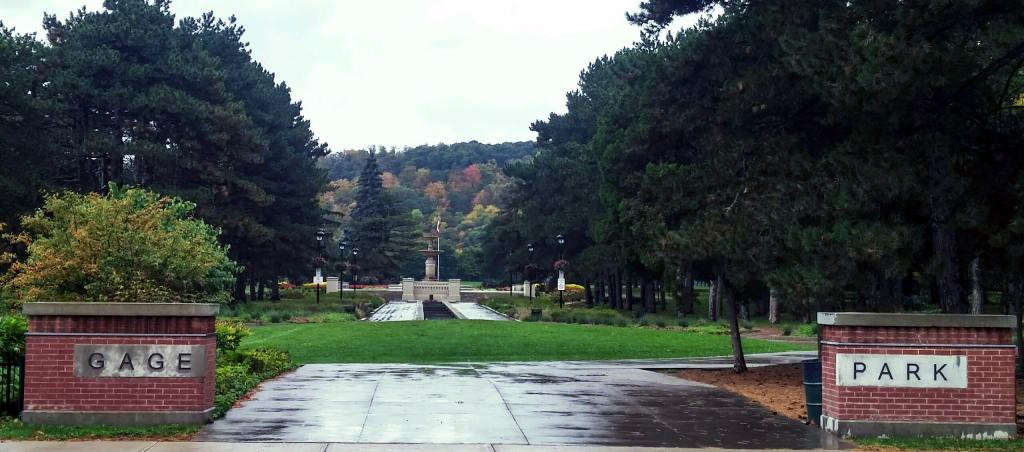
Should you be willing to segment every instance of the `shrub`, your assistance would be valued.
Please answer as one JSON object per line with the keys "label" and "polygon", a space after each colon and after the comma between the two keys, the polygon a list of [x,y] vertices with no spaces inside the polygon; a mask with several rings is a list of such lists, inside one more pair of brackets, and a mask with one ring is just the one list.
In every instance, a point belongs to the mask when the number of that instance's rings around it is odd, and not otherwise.
{"label": "shrub", "polygon": [[196,204],[175,198],[163,197],[142,189],[121,187],[111,183],[108,195],[65,192],[47,196],[42,207],[33,214],[21,219],[25,234],[20,238],[27,246],[28,260],[11,265],[8,284],[20,301],[170,302],[227,302],[238,266],[228,258],[225,248],[218,243],[219,230],[191,216]]}
{"label": "shrub", "polygon": [[583,286],[578,285],[574,284],[566,284],[565,289],[563,296],[565,302],[578,302],[583,300],[584,294],[584,290]]}
{"label": "shrub", "polygon": [[335,323],[355,320],[353,314],[333,312],[329,312],[327,313],[321,313],[309,317],[310,322],[321,323]]}
{"label": "shrub", "polygon": [[667,323],[664,319],[660,318],[655,321],[656,326],[660,327],[658,328],[663,328],[667,327]]}
{"label": "shrub", "polygon": [[796,334],[800,336],[817,336],[818,332],[818,324],[806,324],[804,325],[800,325],[796,330]]}
{"label": "shrub", "polygon": [[790,336],[793,332],[793,327],[789,325],[787,325],[783,327],[782,331],[782,335],[785,336]]}
{"label": "shrub", "polygon": [[304,293],[301,289],[293,288],[283,289],[279,291],[279,294],[282,299],[300,299],[304,297]]}
{"label": "shrub", "polygon": [[269,348],[264,347],[245,351],[242,363],[246,364],[251,372],[262,378],[267,378],[272,377],[291,369],[293,364],[287,351],[273,348]]}
{"label": "shrub", "polygon": [[25,341],[25,337],[27,330],[27,322],[25,318],[15,315],[4,315],[0,317],[0,356],[20,356],[24,354]]}
{"label": "shrub", "polygon": [[743,320],[745,321],[740,322],[740,326],[744,329],[748,330],[752,330],[754,326],[752,322],[748,320]]}
{"label": "shrub", "polygon": [[216,382],[215,405],[213,417],[218,418],[233,406],[236,401],[258,385],[261,379],[252,373],[247,365],[243,364],[223,364],[217,366],[216,373]]}
{"label": "shrub", "polygon": [[272,348],[257,348],[253,350],[218,352],[218,365],[216,371],[216,384],[214,418],[220,417],[240,399],[266,379],[276,376],[295,367],[287,352]]}
{"label": "shrub", "polygon": [[718,335],[723,335],[730,334],[730,330],[728,326],[723,323],[716,322],[712,322],[702,319],[701,319],[694,322],[692,326],[686,328],[687,331],[705,334]]}
{"label": "shrub", "polygon": [[550,313],[550,319],[552,322],[567,323],[571,318],[571,314],[564,310],[552,310]]}
{"label": "shrub", "polygon": [[243,338],[250,335],[252,330],[239,321],[229,320],[217,320],[215,326],[217,342],[217,349],[222,352],[229,352],[235,350],[240,344]]}
{"label": "shrub", "polygon": [[681,318],[676,321],[677,326],[685,328],[689,326],[689,322],[685,319]]}

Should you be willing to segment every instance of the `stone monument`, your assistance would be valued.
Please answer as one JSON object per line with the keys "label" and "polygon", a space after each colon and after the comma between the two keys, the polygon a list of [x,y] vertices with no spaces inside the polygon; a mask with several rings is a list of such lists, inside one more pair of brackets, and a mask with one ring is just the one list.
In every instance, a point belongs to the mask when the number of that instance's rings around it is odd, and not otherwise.
{"label": "stone monument", "polygon": [[439,281],[438,258],[441,253],[440,246],[440,223],[436,229],[422,236],[427,242],[427,248],[418,251],[425,256],[425,271],[423,280],[417,281],[412,278],[403,278],[401,283],[402,301],[422,301],[430,299],[446,302],[461,302],[461,279],[450,279],[446,282]]}
{"label": "stone monument", "polygon": [[425,270],[424,281],[436,281],[438,278],[438,270],[437,265],[438,261],[438,257],[441,252],[439,244],[440,235],[436,231],[422,235],[427,242],[427,249],[419,250],[425,257]]}

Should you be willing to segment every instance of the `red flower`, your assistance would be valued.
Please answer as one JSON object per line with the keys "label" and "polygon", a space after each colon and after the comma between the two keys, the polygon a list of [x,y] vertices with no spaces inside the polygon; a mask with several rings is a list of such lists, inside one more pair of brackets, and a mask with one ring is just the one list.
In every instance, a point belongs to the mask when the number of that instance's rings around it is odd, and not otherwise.
{"label": "red flower", "polygon": [[554,268],[557,270],[563,270],[569,267],[569,262],[565,260],[561,259],[554,262]]}

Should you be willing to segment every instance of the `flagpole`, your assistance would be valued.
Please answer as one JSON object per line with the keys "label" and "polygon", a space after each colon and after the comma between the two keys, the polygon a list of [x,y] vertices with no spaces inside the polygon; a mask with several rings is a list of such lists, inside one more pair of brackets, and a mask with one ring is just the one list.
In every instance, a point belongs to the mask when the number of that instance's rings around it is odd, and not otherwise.
{"label": "flagpole", "polygon": [[440,275],[440,257],[441,253],[440,236],[441,236],[440,229],[440,220],[438,220],[436,231],[438,235],[437,239],[438,251],[438,256],[436,266],[436,278],[439,282],[441,280]]}

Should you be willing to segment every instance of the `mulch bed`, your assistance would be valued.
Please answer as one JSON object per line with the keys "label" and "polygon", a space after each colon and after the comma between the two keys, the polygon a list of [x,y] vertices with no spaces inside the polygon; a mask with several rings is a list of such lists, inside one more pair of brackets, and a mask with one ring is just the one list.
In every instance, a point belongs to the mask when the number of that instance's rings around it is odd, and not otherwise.
{"label": "mulch bed", "polygon": [[[713,385],[741,395],[768,408],[774,413],[783,415],[806,423],[807,419],[802,378],[801,364],[793,364],[751,368],[744,374],[733,373],[731,369],[713,370],[683,370],[677,374],[681,378]],[[1024,380],[1017,379],[1017,421],[1019,434],[1024,436]]]}
{"label": "mulch bed", "polygon": [[807,417],[804,402],[804,392],[802,384],[802,370],[799,364],[750,368],[747,373],[737,374],[730,369],[712,370],[703,370],[689,369],[679,372],[678,376],[685,379],[713,385],[734,392],[760,404],[777,414],[807,422]]}

